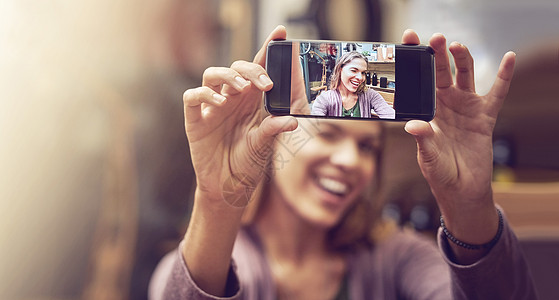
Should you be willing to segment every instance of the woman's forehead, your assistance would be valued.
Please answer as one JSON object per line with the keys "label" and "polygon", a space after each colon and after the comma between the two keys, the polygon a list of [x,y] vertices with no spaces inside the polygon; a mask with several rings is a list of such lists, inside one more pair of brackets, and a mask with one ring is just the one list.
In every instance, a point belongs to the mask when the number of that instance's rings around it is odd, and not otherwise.
{"label": "woman's forehead", "polygon": [[354,58],[349,62],[345,64],[345,67],[355,67],[361,69],[367,69],[367,62],[360,58]]}

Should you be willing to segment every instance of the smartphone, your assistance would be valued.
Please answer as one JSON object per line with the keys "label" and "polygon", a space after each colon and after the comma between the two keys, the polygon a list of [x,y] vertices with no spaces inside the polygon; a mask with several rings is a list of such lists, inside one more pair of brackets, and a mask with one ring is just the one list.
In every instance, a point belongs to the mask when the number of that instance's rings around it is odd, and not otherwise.
{"label": "smartphone", "polygon": [[435,98],[434,52],[432,48],[422,45],[411,45],[368,42],[301,40],[275,40],[270,42],[267,48],[266,69],[275,86],[265,94],[265,108],[271,115],[291,115],[299,117],[342,118],[375,119],[401,121],[416,119],[428,121],[434,119],[436,107]]}

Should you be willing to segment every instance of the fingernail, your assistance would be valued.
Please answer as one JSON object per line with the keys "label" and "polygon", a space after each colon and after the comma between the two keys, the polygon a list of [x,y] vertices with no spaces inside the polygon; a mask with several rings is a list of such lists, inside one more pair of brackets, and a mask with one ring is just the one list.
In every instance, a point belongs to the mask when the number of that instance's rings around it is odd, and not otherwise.
{"label": "fingernail", "polygon": [[457,41],[454,41],[451,43],[460,47],[464,47],[462,43],[461,45],[461,43]]}
{"label": "fingernail", "polygon": [[236,76],[235,79],[237,83],[237,87],[240,89],[242,89],[248,85],[249,83],[248,81],[241,77],[240,76]]}
{"label": "fingernail", "polygon": [[213,95],[213,99],[215,103],[219,104],[223,103],[226,99],[227,98],[222,95],[216,93],[214,94]]}
{"label": "fingernail", "polygon": [[259,81],[263,86],[267,86],[269,85],[274,83],[269,79],[269,77],[264,74],[263,74],[259,76]]}

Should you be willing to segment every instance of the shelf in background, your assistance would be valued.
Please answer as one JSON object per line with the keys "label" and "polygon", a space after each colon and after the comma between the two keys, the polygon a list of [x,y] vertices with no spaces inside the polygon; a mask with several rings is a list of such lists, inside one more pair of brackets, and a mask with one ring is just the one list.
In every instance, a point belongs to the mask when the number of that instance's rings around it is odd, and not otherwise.
{"label": "shelf in background", "polygon": [[521,239],[555,239],[559,238],[559,181],[555,182],[493,182],[493,193],[495,202],[503,208],[509,222],[517,235]]}

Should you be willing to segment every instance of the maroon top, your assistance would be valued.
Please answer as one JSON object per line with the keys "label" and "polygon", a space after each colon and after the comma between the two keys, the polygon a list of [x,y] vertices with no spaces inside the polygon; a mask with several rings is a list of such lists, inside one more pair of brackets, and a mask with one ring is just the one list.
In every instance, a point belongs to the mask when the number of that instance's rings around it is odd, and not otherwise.
{"label": "maroon top", "polygon": [[[474,264],[465,266],[456,264],[450,259],[448,242],[439,229],[438,238],[438,250],[433,242],[413,232],[403,230],[371,249],[365,249],[348,254],[348,275],[349,299],[383,299],[387,300],[410,299],[536,299],[535,291],[528,268],[515,235],[505,220],[504,230],[501,238],[491,251],[483,258]],[[232,255],[232,263],[226,289],[228,297],[221,298],[210,295],[201,290],[192,279],[180,251],[176,250],[168,254],[160,263],[151,279],[149,296],[151,300],[167,299],[243,299],[276,300],[276,293],[273,279],[258,236],[251,230],[246,228],[239,231]]]}

